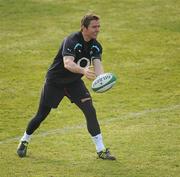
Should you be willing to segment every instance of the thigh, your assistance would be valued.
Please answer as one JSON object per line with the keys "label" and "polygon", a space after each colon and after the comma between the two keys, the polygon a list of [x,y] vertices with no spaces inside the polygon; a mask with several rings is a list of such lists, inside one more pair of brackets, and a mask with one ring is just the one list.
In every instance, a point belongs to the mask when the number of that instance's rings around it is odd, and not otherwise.
{"label": "thigh", "polygon": [[70,84],[66,87],[67,93],[68,98],[73,102],[79,104],[83,103],[89,100],[91,100],[91,96],[83,81],[81,80],[76,82],[75,82],[71,84]]}
{"label": "thigh", "polygon": [[47,106],[51,108],[57,108],[60,102],[63,98],[65,94],[64,93],[64,88],[59,86],[57,87],[55,84],[46,82],[44,85],[43,90],[42,88],[40,103],[41,104],[45,106]]}

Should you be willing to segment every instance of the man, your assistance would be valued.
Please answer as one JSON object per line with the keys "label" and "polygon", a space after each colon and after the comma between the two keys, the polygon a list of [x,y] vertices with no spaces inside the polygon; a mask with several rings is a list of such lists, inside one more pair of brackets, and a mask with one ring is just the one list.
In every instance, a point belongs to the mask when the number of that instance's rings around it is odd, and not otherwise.
{"label": "man", "polygon": [[[31,119],[23,136],[20,141],[17,151],[18,157],[26,157],[27,148],[28,144],[33,133],[47,116],[50,112],[52,108],[57,108],[64,96],[66,96],[82,110],[86,118],[87,123],[87,127],[90,134],[95,145],[97,153],[99,158],[104,159],[111,160],[115,160],[115,157],[111,155],[109,150],[104,146],[100,129],[95,110],[92,103],[92,99],[89,92],[81,79],[83,75],[88,79],[93,80],[97,76],[103,73],[103,69],[101,61],[102,48],[100,44],[96,39],[100,29],[100,24],[98,15],[93,14],[87,14],[82,18],[81,23],[81,31],[72,34],[64,39],[58,53],[48,71],[46,77],[46,81],[42,90],[39,108],[36,115]],[[94,72],[90,67],[91,63],[94,67]]]}

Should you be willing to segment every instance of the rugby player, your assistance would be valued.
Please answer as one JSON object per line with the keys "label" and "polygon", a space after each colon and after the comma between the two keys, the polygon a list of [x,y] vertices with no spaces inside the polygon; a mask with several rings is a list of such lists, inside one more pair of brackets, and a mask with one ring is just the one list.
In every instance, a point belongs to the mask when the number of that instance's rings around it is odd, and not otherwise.
{"label": "rugby player", "polygon": [[[38,110],[35,116],[30,120],[18,146],[17,153],[19,157],[25,157],[27,152],[27,148],[31,137],[35,130],[39,127],[43,120],[47,117],[50,112],[52,108],[57,108],[64,96],[68,97],[71,101],[71,102],[76,104],[80,108],[84,114],[86,119],[88,132],[89,132],[95,145],[98,157],[98,158],[106,160],[114,160],[116,159],[104,145],[100,128],[97,118],[95,109],[92,102],[92,98],[83,81],[81,78],[84,76],[90,80],[94,80],[96,76],[97,76],[103,73],[103,67],[101,62],[102,48],[101,44],[97,41],[97,37],[100,30],[100,18],[95,14],[91,13],[84,16],[81,21],[81,30],[77,32],[71,34],[64,39],[57,54],[46,75],[46,80],[41,93],[41,96]],[[89,65],[93,65],[94,69],[92,70]]]}

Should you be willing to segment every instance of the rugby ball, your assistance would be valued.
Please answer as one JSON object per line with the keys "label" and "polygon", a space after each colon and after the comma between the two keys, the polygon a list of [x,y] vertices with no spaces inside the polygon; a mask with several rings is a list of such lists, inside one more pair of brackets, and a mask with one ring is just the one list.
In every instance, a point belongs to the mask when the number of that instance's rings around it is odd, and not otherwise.
{"label": "rugby ball", "polygon": [[113,87],[113,86],[116,82],[116,78],[114,74],[110,73],[105,73],[100,75],[92,82],[92,86],[91,87],[94,92],[101,93],[106,91]]}

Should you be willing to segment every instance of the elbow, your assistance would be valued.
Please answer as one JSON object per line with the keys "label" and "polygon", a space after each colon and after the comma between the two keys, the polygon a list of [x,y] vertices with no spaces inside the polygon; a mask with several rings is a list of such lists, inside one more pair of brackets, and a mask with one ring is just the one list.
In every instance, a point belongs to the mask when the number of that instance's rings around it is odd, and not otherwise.
{"label": "elbow", "polygon": [[70,65],[71,61],[67,60],[65,60],[64,63],[64,68],[69,69],[69,68],[71,64]]}
{"label": "elbow", "polygon": [[64,68],[65,68],[69,70],[73,65],[74,61],[74,57],[69,56],[65,56],[64,58],[63,56]]}

